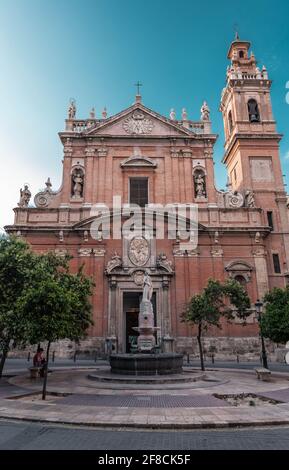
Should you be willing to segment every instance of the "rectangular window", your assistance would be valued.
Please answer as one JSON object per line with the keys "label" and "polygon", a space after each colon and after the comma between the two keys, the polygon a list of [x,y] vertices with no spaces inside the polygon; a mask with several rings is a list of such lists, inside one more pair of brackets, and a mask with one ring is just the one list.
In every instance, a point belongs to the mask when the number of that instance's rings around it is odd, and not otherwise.
{"label": "rectangular window", "polygon": [[279,255],[277,254],[273,254],[273,258],[274,272],[277,273],[281,273],[281,269],[280,264]]}
{"label": "rectangular window", "polygon": [[145,207],[146,204],[148,204],[148,178],[130,178],[130,203],[139,205],[141,207]]}
{"label": "rectangular window", "polygon": [[273,229],[274,231],[273,219],[273,215],[272,211],[267,211],[267,216],[268,224],[272,231]]}

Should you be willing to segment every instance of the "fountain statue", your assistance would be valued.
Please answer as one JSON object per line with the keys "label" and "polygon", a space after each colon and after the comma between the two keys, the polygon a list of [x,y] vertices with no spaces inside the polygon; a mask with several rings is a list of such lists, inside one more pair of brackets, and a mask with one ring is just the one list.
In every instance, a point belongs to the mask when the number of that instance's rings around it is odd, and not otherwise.
{"label": "fountain statue", "polygon": [[138,320],[138,326],[133,329],[139,332],[138,343],[138,351],[144,353],[148,352],[152,352],[154,348],[156,343],[154,334],[159,328],[154,326],[154,317],[153,306],[151,300],[153,292],[153,287],[151,279],[148,272],[146,271],[144,276],[143,283],[143,293],[142,300],[140,304],[140,310]]}
{"label": "fountain statue", "polygon": [[181,374],[182,372],[183,354],[171,352],[159,352],[156,344],[155,333],[161,328],[155,326],[155,321],[153,307],[151,300],[153,293],[153,284],[148,271],[144,271],[142,299],[140,303],[140,309],[138,319],[138,326],[133,328],[139,333],[137,344],[137,353],[119,353],[115,352],[110,355],[110,359],[111,374],[126,375],[132,375],[143,376]]}

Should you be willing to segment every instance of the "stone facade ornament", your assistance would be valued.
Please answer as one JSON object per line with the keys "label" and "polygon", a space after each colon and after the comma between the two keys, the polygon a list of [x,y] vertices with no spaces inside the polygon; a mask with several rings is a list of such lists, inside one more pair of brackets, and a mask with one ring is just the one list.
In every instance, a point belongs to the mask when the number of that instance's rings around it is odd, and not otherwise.
{"label": "stone facade ornament", "polygon": [[146,264],[149,258],[150,253],[148,241],[143,237],[134,237],[130,242],[128,251],[128,255],[131,262],[137,266],[142,266]]}
{"label": "stone facade ornament", "polygon": [[227,194],[227,198],[228,206],[232,208],[239,208],[243,206],[244,202],[244,198],[242,194],[237,192],[238,191],[229,191]]}
{"label": "stone facade ornament", "polygon": [[255,199],[253,191],[249,191],[248,189],[245,194],[245,206],[249,208],[255,208]]}
{"label": "stone facade ornament", "polygon": [[111,259],[107,264],[106,269],[106,274],[110,274],[115,268],[123,266],[122,265],[122,260],[120,254],[119,256],[117,252],[115,252]]}
{"label": "stone facade ornament", "polygon": [[133,279],[134,283],[138,286],[143,286],[144,278],[144,272],[142,271],[135,271],[133,274]]}
{"label": "stone facade ornament", "polygon": [[54,253],[58,256],[65,257],[68,253],[66,249],[56,248],[54,251]]}
{"label": "stone facade ornament", "polygon": [[198,249],[191,249],[189,250],[179,248],[181,247],[176,247],[173,249],[173,253],[174,257],[185,257],[183,256],[192,257],[196,257],[200,254]]}
{"label": "stone facade ornament", "polygon": [[105,248],[94,248],[93,251],[94,256],[97,257],[102,257],[104,256],[106,251],[105,252]]}
{"label": "stone facade ornament", "polygon": [[24,189],[21,188],[20,191],[20,199],[18,205],[20,207],[28,207],[31,197],[31,193],[28,187],[28,185],[24,185]]}
{"label": "stone facade ornament", "polygon": [[52,191],[52,184],[50,179],[49,176],[46,182],[45,181],[46,188],[35,195],[34,200],[34,202],[37,208],[43,208],[48,207],[50,203],[54,196],[55,196],[56,192]]}
{"label": "stone facade ornament", "polygon": [[64,240],[64,235],[63,230],[60,230],[59,233],[59,242],[63,242]]}
{"label": "stone facade ornament", "polygon": [[173,273],[173,268],[172,261],[167,258],[166,254],[162,253],[160,253],[157,258],[157,263],[156,261],[157,266],[164,269],[170,273]]}
{"label": "stone facade ornament", "polygon": [[204,121],[210,121],[210,110],[206,102],[205,100],[201,108],[201,120]]}
{"label": "stone facade ornament", "polygon": [[211,253],[212,257],[222,257],[223,255],[223,250],[222,248],[218,246],[214,246],[213,248],[212,246]]}
{"label": "stone facade ornament", "polygon": [[79,248],[78,253],[80,257],[85,257],[90,256],[93,252],[92,248]]}
{"label": "stone facade ornament", "polygon": [[86,229],[84,232],[84,242],[87,242],[88,240],[88,232]]}
{"label": "stone facade ornament", "polygon": [[123,129],[129,134],[139,134],[137,135],[145,134],[149,134],[151,133],[154,126],[152,119],[146,117],[144,113],[143,112],[139,110],[135,110],[132,114],[125,119],[123,123]]}
{"label": "stone facade ornament", "polygon": [[264,247],[263,246],[259,246],[253,250],[252,251],[253,256],[256,257],[264,257],[267,253]]}
{"label": "stone facade ornament", "polygon": [[256,232],[255,237],[255,243],[260,243],[261,239],[261,235],[260,232]]}

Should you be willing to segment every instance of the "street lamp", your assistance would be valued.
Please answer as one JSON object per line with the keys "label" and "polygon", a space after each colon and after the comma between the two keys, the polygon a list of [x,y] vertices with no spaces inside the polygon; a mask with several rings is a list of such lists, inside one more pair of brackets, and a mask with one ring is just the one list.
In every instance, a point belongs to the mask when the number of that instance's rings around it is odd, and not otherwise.
{"label": "street lamp", "polygon": [[259,324],[260,334],[262,349],[262,359],[263,367],[267,369],[268,369],[268,364],[266,351],[265,346],[264,338],[262,332],[260,323],[263,304],[258,298],[255,304],[255,306],[257,315],[257,319]]}

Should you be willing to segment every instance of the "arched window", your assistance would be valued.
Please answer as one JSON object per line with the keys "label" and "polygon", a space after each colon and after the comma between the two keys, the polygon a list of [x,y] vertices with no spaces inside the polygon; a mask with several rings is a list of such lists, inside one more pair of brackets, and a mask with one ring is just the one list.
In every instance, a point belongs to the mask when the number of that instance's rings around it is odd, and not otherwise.
{"label": "arched window", "polygon": [[229,111],[228,116],[228,124],[229,132],[231,135],[233,128],[233,122],[232,113],[233,112]]}
{"label": "arched window", "polygon": [[236,275],[234,279],[239,283],[246,289],[246,286],[247,282],[244,276],[242,275]]}
{"label": "arched window", "polygon": [[239,51],[239,58],[244,58],[244,51]]}
{"label": "arched window", "polygon": [[249,121],[252,122],[260,122],[260,115],[258,105],[256,100],[254,99],[250,99],[248,102],[248,107]]}

